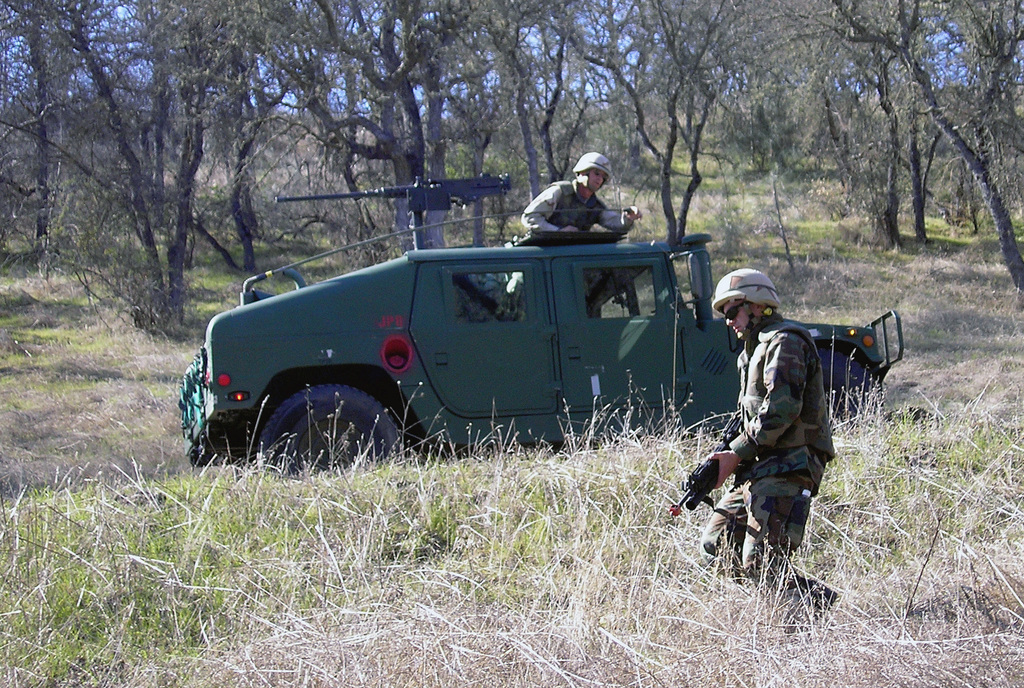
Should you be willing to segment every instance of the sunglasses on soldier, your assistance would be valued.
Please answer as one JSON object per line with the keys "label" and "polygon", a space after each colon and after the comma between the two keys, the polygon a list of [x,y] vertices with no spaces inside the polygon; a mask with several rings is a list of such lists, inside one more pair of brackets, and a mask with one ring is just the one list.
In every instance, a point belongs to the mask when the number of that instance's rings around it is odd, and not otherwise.
{"label": "sunglasses on soldier", "polygon": [[740,310],[746,302],[740,301],[724,311],[724,315],[726,320],[735,320]]}

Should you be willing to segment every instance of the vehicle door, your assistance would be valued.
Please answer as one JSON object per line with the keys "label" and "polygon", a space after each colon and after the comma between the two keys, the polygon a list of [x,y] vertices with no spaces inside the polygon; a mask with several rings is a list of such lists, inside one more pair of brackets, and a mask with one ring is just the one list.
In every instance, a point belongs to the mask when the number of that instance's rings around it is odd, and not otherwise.
{"label": "vehicle door", "polygon": [[[553,262],[553,274],[564,401],[573,417],[600,409],[634,409],[651,413],[685,401],[690,391],[684,350],[678,334],[684,326],[676,310],[676,300],[664,257],[653,255],[622,259],[566,257]],[[692,326],[692,316],[684,312],[685,319]]]}
{"label": "vehicle door", "polygon": [[554,329],[551,324],[542,266],[539,261],[521,261],[513,263],[424,263],[418,280],[411,329],[431,384],[446,407],[457,415],[472,418],[494,418],[516,414],[552,413],[556,410],[557,392],[554,350]]}

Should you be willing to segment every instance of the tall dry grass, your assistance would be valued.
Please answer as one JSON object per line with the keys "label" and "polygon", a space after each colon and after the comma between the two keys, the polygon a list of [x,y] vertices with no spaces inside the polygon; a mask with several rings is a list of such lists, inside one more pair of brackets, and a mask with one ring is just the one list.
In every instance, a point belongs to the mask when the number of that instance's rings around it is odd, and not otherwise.
{"label": "tall dry grass", "polygon": [[320,685],[657,686],[665,685],[794,686],[1007,686],[1024,682],[1024,569],[1021,539],[1024,522],[1019,486],[1022,426],[967,409],[955,419],[876,415],[838,428],[839,457],[831,466],[797,564],[842,592],[840,603],[824,617],[797,615],[773,596],[699,565],[695,545],[705,510],[672,519],[666,510],[681,475],[713,438],[663,434],[621,437],[605,445],[555,453],[510,447],[459,460],[433,462],[411,459],[288,481],[257,470],[215,470],[158,481],[133,478],[3,502],[2,675],[7,685],[270,686]]}
{"label": "tall dry grass", "polygon": [[683,476],[714,438],[666,432],[628,435],[597,444],[573,440],[562,453],[506,445],[447,462],[408,456],[343,472],[285,480],[255,469],[188,471],[176,437],[175,384],[197,343],[139,336],[77,300],[72,286],[29,280],[2,284],[0,468],[9,481],[0,496],[0,681],[9,686],[665,686],[1024,686],[1024,565],[1021,485],[1024,318],[1009,296],[997,254],[981,240],[961,247],[952,242],[881,256],[832,244],[799,226],[789,238],[799,259],[792,273],[770,236],[722,251],[716,272],[746,263],[768,270],[787,297],[786,314],[807,320],[861,323],[894,306],[903,314],[908,356],[889,375],[886,408],[835,430],[841,456],[831,465],[796,564],[843,595],[829,615],[801,618],[772,596],[700,566],[695,546],[706,510],[671,519],[666,510]]}

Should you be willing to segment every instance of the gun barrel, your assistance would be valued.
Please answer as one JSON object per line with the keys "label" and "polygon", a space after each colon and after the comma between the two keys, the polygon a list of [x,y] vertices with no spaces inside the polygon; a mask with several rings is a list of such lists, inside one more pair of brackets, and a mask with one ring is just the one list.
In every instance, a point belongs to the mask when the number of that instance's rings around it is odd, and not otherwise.
{"label": "gun barrel", "polygon": [[415,184],[380,188],[363,191],[293,196],[277,196],[275,200],[279,203],[287,202],[354,199],[370,197],[400,198],[407,195],[414,210],[444,210],[448,208],[453,197],[465,202],[475,201],[485,196],[502,194],[511,188],[509,175],[495,176],[485,174],[478,177],[461,179],[424,180],[418,178]]}
{"label": "gun barrel", "polygon": [[274,201],[278,203],[304,201],[329,200],[336,200],[360,197],[365,194],[362,192],[354,193],[338,193],[292,196],[277,196]]}
{"label": "gun barrel", "polygon": [[415,188],[411,186],[399,186],[397,187],[384,187],[363,191],[354,192],[319,194],[296,196],[277,196],[275,200],[279,203],[285,202],[353,199],[368,197],[386,197],[393,198],[403,196],[407,194],[409,190]]}

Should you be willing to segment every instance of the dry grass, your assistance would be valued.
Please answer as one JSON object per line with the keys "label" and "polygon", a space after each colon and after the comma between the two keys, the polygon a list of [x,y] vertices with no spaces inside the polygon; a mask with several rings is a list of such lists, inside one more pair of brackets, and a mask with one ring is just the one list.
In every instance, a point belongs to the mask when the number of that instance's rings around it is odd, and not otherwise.
{"label": "dry grass", "polygon": [[[675,479],[708,438],[657,436],[622,438],[602,448],[550,454],[514,450],[438,464],[406,460],[287,482],[256,471],[216,471],[159,482],[133,480],[4,504],[5,597],[7,685],[316,686],[354,685],[621,686],[699,685],[746,686],[1007,686],[1024,681],[1024,573],[1020,532],[1024,521],[1015,480],[1020,470],[1019,430],[983,423],[968,414],[953,425],[872,418],[840,432],[843,455],[832,467],[798,563],[843,592],[839,605],[824,618],[795,615],[774,598],[698,565],[695,548],[703,511],[672,520],[665,511]],[[949,458],[929,453],[948,444]]]}
{"label": "dry grass", "polygon": [[407,457],[386,464],[286,481],[255,470],[212,469],[192,475],[178,453],[176,384],[196,345],[133,333],[78,300],[73,285],[6,279],[1,287],[0,470],[8,485],[0,494],[0,681],[9,686],[699,686],[1024,686],[1024,505],[1019,491],[1024,452],[1022,313],[1012,306],[1004,271],[991,247],[935,247],[882,257],[828,254],[810,232],[791,236],[799,267],[792,275],[771,239],[752,240],[718,271],[741,262],[768,269],[789,297],[787,313],[806,319],[861,323],[894,306],[904,317],[908,357],[891,372],[886,411],[837,428],[840,457],[831,466],[796,563],[842,592],[839,605],[823,618],[799,617],[774,598],[698,565],[695,544],[706,510],[671,519],[665,512],[682,476],[712,439],[667,433],[621,437],[597,447],[575,442],[561,454],[510,447],[442,463]]}
{"label": "dry grass", "polygon": [[190,358],[194,342],[182,343],[149,335],[128,327],[112,315],[89,304],[76,285],[63,279],[26,278],[0,281],[0,398],[0,493],[12,495],[32,486],[66,484],[113,473],[138,465],[147,476],[186,469],[177,435],[176,390],[180,375]]}

